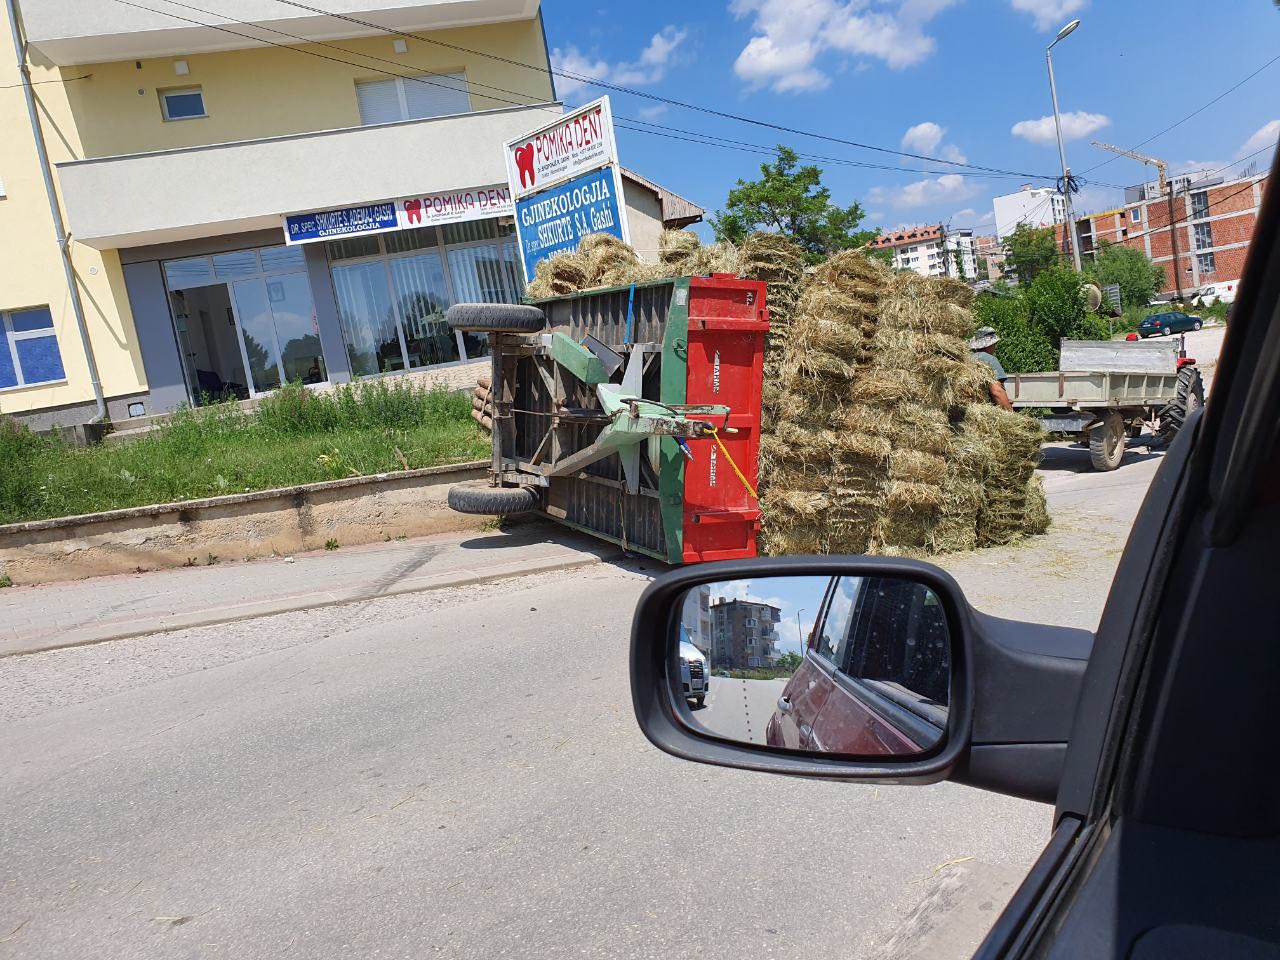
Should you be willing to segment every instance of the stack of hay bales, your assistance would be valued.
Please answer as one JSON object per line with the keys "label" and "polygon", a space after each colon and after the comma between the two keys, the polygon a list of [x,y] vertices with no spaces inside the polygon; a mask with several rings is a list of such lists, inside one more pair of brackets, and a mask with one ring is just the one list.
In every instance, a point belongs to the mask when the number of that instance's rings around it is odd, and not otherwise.
{"label": "stack of hay bales", "polygon": [[781,374],[777,427],[762,445],[764,548],[768,553],[834,552],[927,555],[1007,542],[1026,532],[1042,532],[1048,526],[1042,491],[1032,478],[1041,443],[1037,424],[989,405],[989,369],[971,361],[966,340],[974,328],[971,291],[960,282],[895,274],[853,252],[837,256],[818,269],[808,285],[787,338]]}

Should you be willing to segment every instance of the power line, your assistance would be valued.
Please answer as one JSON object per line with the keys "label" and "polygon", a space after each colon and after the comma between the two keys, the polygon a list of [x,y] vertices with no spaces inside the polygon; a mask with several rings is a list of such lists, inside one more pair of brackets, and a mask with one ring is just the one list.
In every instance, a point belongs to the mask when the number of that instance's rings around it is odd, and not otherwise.
{"label": "power line", "polygon": [[[1280,60],[1280,55],[1277,55],[1223,92],[1192,112],[1183,117],[1167,127],[1130,148],[1136,150],[1160,137],[1201,113],[1209,107],[1215,104],[1234,91]],[[1085,170],[1085,174],[1114,162],[1120,156],[1113,156]]]}
{"label": "power line", "polygon": [[[403,73],[323,54],[286,43],[279,43],[256,34],[244,33],[126,0],[116,0],[121,3],[184,22],[202,26],[249,40],[362,69],[368,69],[387,76],[457,91],[457,84],[432,81],[428,76],[446,77],[451,75],[424,69],[425,75]],[[776,148],[673,127],[618,115],[618,126],[629,131],[704,145],[760,154],[775,155]],[[258,31],[266,31],[310,45],[328,48],[356,57],[406,69],[423,69],[407,64],[322,41],[313,41],[281,29],[232,20],[237,24]],[[799,158],[860,168],[902,172],[946,175],[953,171],[898,166],[802,153],[796,153]],[[467,85],[525,98],[519,102],[485,93],[486,98],[512,106],[524,106],[560,114],[559,108],[551,105],[542,106],[532,95],[468,79]],[[217,17],[223,14],[177,0],[161,0],[175,6]],[[983,173],[969,173],[974,177],[1005,178],[1015,176],[1021,179],[1021,174]]]}
{"label": "power line", "polygon": [[295,0],[276,0],[286,5],[342,20],[385,34],[393,34],[469,54],[479,56],[542,73],[546,72],[582,83],[721,118],[861,149],[957,168],[1031,179],[1052,180],[1056,177],[972,164],[903,151],[819,133],[686,102],[569,71],[531,64],[489,52],[476,50],[430,37],[399,30],[355,17],[326,10]]}
{"label": "power line", "polygon": [[[28,82],[31,86],[56,83],[68,83],[91,78],[94,74],[90,73],[74,77],[34,81]],[[14,89],[21,88],[28,85],[27,83],[16,83],[18,84],[0,85],[0,89]]]}

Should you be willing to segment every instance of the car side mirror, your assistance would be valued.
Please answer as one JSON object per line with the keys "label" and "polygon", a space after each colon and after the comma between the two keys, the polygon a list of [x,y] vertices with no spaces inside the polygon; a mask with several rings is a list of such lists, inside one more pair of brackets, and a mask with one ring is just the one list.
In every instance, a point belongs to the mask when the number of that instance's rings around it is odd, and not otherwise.
{"label": "car side mirror", "polygon": [[660,749],[686,759],[733,767],[830,779],[928,783],[950,778],[1021,796],[1051,801],[1057,784],[1092,637],[1085,631],[1005,621],[973,611],[952,577],[930,564],[898,558],[840,557],[788,557],[695,565],[656,579],[640,598],[633,624],[631,662],[633,704],[643,732]]}

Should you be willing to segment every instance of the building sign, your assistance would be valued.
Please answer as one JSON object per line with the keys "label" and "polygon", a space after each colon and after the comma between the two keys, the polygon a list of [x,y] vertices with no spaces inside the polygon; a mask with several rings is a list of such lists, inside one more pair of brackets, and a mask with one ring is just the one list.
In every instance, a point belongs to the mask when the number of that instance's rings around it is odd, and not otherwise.
{"label": "building sign", "polygon": [[536,263],[560,252],[576,250],[581,239],[591,233],[606,233],[626,241],[624,209],[616,167],[610,166],[585,175],[538,194],[518,200],[516,204],[516,225],[527,280],[533,278]]}
{"label": "building sign", "polygon": [[491,186],[403,198],[376,204],[284,216],[283,220],[286,243],[297,244],[377,233],[514,215],[515,210],[510,189],[506,186]]}
{"label": "building sign", "polygon": [[544,190],[566,180],[618,161],[609,99],[607,95],[526,135],[505,143],[505,156],[509,182],[516,199]]}

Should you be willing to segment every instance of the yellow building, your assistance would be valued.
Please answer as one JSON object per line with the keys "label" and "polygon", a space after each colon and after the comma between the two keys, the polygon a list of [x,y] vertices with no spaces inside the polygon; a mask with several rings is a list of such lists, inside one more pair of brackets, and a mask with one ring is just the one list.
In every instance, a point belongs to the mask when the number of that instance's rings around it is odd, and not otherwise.
{"label": "yellow building", "polygon": [[[559,114],[538,0],[377,0],[331,0],[304,4],[290,0],[238,0],[232,20],[223,1],[3,0],[15,12],[62,219],[86,336],[82,338],[30,123],[19,63],[8,37],[15,19],[0,6],[5,42],[0,59],[0,344],[0,410],[38,427],[87,421],[98,411],[90,361],[95,362],[108,415],[114,422],[216,399],[253,397],[289,381],[333,383],[465,361],[485,353],[483,339],[451,332],[442,317],[450,302],[515,302],[524,293],[501,144]],[[702,211],[639,176],[623,181],[634,238],[698,220]]]}

